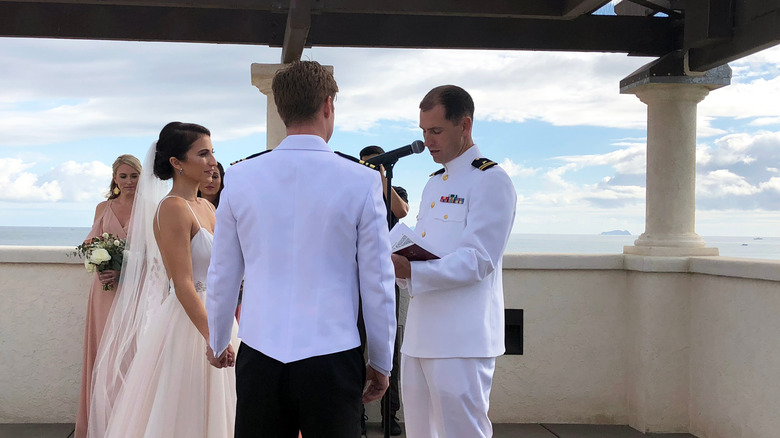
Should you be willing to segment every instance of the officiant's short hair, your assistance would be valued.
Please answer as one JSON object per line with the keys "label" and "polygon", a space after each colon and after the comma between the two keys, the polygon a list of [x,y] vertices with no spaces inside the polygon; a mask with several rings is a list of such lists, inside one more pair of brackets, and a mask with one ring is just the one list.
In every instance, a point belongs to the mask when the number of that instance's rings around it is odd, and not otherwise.
{"label": "officiant's short hair", "polygon": [[379,146],[373,145],[369,146],[367,146],[360,151],[359,156],[362,160],[362,158],[370,155],[374,155],[383,154],[384,150]]}
{"label": "officiant's short hair", "polygon": [[275,103],[281,119],[288,127],[294,124],[313,120],[316,113],[321,107],[328,97],[334,98],[338,91],[338,87],[332,73],[316,61],[295,61],[287,67],[278,71],[273,78],[272,85]]}

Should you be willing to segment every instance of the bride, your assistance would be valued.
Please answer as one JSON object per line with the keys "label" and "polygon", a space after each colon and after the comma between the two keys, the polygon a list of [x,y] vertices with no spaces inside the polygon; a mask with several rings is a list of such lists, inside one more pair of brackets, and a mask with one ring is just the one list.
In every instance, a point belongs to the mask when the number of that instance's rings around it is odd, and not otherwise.
{"label": "bride", "polygon": [[[233,437],[236,398],[234,364],[235,360],[234,345],[229,346],[224,362],[228,367],[220,369],[210,366],[206,359],[208,328],[205,306],[206,282],[215,223],[214,207],[206,199],[196,197],[199,185],[209,183],[217,167],[209,131],[200,125],[173,122],[166,125],[147,156],[137,195],[143,201],[133,213],[128,258],[127,275],[119,286],[120,297],[111,312],[109,326],[101,344],[98,362],[93,378],[95,382],[89,429],[89,437]],[[173,179],[173,185],[167,195],[161,198],[163,181]],[[237,342],[234,323],[233,344]],[[156,179],[149,174],[152,168]]]}

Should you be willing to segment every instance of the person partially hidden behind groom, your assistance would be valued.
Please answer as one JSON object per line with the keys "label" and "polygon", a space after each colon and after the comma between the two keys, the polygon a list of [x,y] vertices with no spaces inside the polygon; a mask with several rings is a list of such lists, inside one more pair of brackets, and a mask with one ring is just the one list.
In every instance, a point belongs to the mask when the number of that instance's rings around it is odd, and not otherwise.
{"label": "person partially hidden behind groom", "polygon": [[[245,276],[239,337],[243,340],[236,357],[237,400],[235,437],[297,437],[299,429],[306,438],[321,437],[356,438],[360,436],[361,394],[363,403],[381,398],[388,386],[396,328],[393,268],[379,172],[335,154],[327,144],[334,130],[334,102],[338,87],[331,73],[315,61],[297,61],[276,73],[272,85],[276,106],[288,134],[278,147],[232,166],[226,173],[217,216],[206,299],[210,340],[209,361],[217,367],[226,365],[225,350],[228,344],[241,280]],[[361,355],[357,321],[359,295],[366,326],[369,360],[366,366]]]}

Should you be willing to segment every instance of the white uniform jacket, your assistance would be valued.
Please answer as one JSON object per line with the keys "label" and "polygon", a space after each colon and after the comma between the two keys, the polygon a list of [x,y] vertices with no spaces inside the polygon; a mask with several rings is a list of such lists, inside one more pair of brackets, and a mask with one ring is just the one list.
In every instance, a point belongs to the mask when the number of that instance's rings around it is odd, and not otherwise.
{"label": "white uniform jacket", "polygon": [[445,171],[432,176],[423,191],[415,232],[440,255],[441,259],[411,262],[411,281],[399,281],[399,285],[407,287],[411,295],[402,349],[403,354],[420,358],[474,358],[495,357],[504,353],[504,306],[502,282],[502,259],[515,217],[516,194],[512,182],[504,170],[496,166],[481,171],[471,163],[481,156],[476,144],[445,165]]}
{"label": "white uniform jacket", "polygon": [[245,277],[239,335],[244,343],[270,357],[284,363],[347,350],[361,345],[357,327],[358,293],[362,296],[370,365],[388,375],[392,367],[392,354],[395,332],[394,274],[390,254],[386,215],[379,172],[336,155],[321,137],[309,135],[289,136],[274,150],[231,166],[227,171],[218,209],[211,263],[208,274],[207,309],[212,350],[221,352],[228,347],[241,279]]}

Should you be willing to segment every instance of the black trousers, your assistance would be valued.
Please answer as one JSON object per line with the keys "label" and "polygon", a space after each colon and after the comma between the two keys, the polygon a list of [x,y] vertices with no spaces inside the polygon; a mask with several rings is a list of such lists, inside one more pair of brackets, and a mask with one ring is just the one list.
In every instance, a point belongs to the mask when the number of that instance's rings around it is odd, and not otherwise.
{"label": "black trousers", "polygon": [[299,429],[307,438],[360,438],[361,397],[365,379],[365,366],[359,348],[284,364],[242,343],[239,349],[236,361],[237,406],[236,411],[235,438],[297,438]]}
{"label": "black trousers", "polygon": [[[387,391],[389,395],[390,405],[392,415],[395,415],[400,408],[399,378],[400,366],[400,355],[395,353],[399,350],[400,338],[400,334],[396,333],[392,363],[393,367],[389,380],[389,387]],[[358,310],[358,318],[357,322],[359,334],[361,342],[361,354],[365,355],[366,341],[366,333],[365,324],[362,312],[362,300],[360,300]],[[382,396],[380,412],[383,419],[385,412],[384,404],[386,399]],[[399,291],[397,284],[395,287],[396,295],[398,301]],[[365,408],[362,408],[361,416],[365,413]]]}

